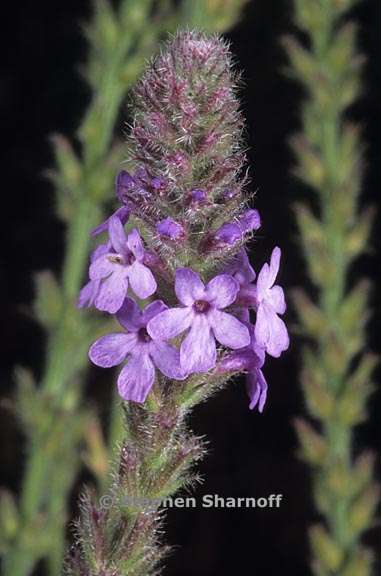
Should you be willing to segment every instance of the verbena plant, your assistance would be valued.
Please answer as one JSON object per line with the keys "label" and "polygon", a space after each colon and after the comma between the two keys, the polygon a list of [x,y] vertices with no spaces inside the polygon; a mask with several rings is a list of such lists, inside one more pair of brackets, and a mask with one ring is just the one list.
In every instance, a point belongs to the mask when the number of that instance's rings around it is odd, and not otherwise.
{"label": "verbena plant", "polygon": [[245,372],[250,408],[262,411],[266,401],[267,384],[262,371],[266,354],[277,358],[289,345],[287,329],[281,317],[286,308],[283,291],[276,283],[281,254],[279,247],[273,249],[270,264],[263,265],[257,277],[248,259],[245,245],[261,224],[258,211],[250,207],[242,139],[243,121],[236,92],[237,78],[227,44],[219,37],[195,31],[178,32],[151,62],[133,91],[132,118],[126,151],[135,169],[121,171],[116,180],[116,195],[120,205],[108,219],[93,230],[93,236],[104,235],[104,240],[91,254],[88,280],[79,295],[79,307],[91,306],[116,317],[120,328],[97,339],[90,348],[89,355],[93,363],[104,368],[121,365],[116,379],[125,419],[125,431],[109,491],[100,499],[89,490],[83,498],[76,543],[67,561],[67,573],[72,575],[157,574],[168,547],[159,540],[162,515],[161,501],[197,480],[194,464],[204,455],[204,441],[192,433],[186,422],[190,410],[227,384],[232,376]]}
{"label": "verbena plant", "polygon": [[66,224],[66,241],[65,256],[59,279],[49,272],[39,273],[36,278],[35,316],[47,330],[47,346],[44,372],[40,382],[35,382],[32,372],[24,369],[17,369],[18,390],[15,408],[26,437],[25,465],[19,501],[8,491],[2,489],[0,511],[0,540],[3,573],[8,576],[24,576],[31,573],[39,560],[44,559],[47,573],[52,576],[60,574],[65,543],[65,529],[68,517],[67,505],[82,458],[93,473],[99,487],[108,482],[108,463],[114,446],[121,433],[119,411],[113,410],[108,438],[104,440],[97,416],[83,400],[88,346],[96,334],[101,334],[111,324],[108,319],[80,313],[75,309],[75,301],[84,276],[90,243],[89,230],[100,221],[112,188],[115,174],[125,154],[123,146],[113,136],[116,121],[126,94],[163,35],[181,25],[200,26],[209,31],[222,31],[232,25],[239,16],[244,0],[205,1],[181,0],[121,0],[115,10],[108,0],[95,0],[92,20],[83,27],[89,45],[87,62],[82,71],[92,93],[90,104],[72,142],[62,136],[53,137],[56,164],[50,175],[55,191],[57,214]]}

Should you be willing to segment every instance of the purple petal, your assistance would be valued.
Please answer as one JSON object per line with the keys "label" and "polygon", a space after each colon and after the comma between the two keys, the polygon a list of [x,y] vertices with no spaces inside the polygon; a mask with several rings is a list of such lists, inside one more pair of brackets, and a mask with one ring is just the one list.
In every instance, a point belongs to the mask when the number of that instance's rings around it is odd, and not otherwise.
{"label": "purple petal", "polygon": [[235,301],[239,288],[239,283],[231,276],[227,274],[220,274],[212,279],[207,285],[206,292],[209,302],[213,303],[213,305],[220,309],[227,307]]}
{"label": "purple petal", "polygon": [[231,353],[227,355],[218,363],[217,368],[217,372],[221,373],[230,372],[238,372],[251,370],[257,367],[257,358],[250,349],[246,348],[244,350]]}
{"label": "purple petal", "polygon": [[254,209],[248,209],[243,213],[239,219],[239,221],[241,228],[244,233],[250,232],[250,231],[259,229],[261,225],[261,221],[260,216],[258,211]]}
{"label": "purple petal", "polygon": [[122,255],[125,255],[127,251],[126,248],[126,244],[127,240],[123,225],[120,220],[117,216],[112,216],[109,220],[109,236],[113,247],[116,252]]}
{"label": "purple petal", "polygon": [[199,275],[189,268],[180,268],[176,270],[175,283],[175,290],[178,300],[186,306],[190,306],[197,300],[202,299],[205,295],[205,290],[203,282],[201,280]]}
{"label": "purple petal", "polygon": [[115,366],[121,363],[136,345],[137,339],[134,334],[114,333],[102,337],[92,344],[89,350],[89,356],[91,361],[96,365],[105,368]]}
{"label": "purple petal", "polygon": [[96,296],[99,289],[100,284],[101,280],[90,280],[81,290],[78,298],[77,307],[80,308],[87,306],[89,307],[93,305]]}
{"label": "purple petal", "polygon": [[169,340],[175,337],[187,329],[191,324],[193,317],[192,311],[187,308],[171,308],[159,314],[149,321],[147,325],[147,330],[150,336],[156,340]]}
{"label": "purple petal", "polygon": [[135,181],[133,177],[126,171],[122,170],[117,176],[115,185],[116,189],[116,194],[118,198],[121,202],[125,201],[126,196],[129,192],[135,185]]}
{"label": "purple petal", "polygon": [[256,276],[255,272],[251,266],[245,249],[242,248],[226,271],[228,274],[233,275],[236,280],[242,285],[248,284],[254,281]]}
{"label": "purple petal", "polygon": [[160,313],[168,309],[168,308],[164,303],[164,302],[160,300],[156,300],[145,307],[142,317],[143,321],[143,325],[146,326],[150,320],[156,316]]}
{"label": "purple petal", "polygon": [[187,374],[195,372],[206,372],[214,368],[216,361],[216,347],[214,338],[212,332],[205,315],[197,315],[194,319],[191,329],[189,333],[182,343],[180,349],[180,363],[182,368]]}
{"label": "purple petal", "polygon": [[280,248],[275,247],[272,253],[271,257],[270,266],[266,263],[262,268],[258,276],[257,285],[258,299],[260,300],[264,294],[274,283],[279,270],[280,261],[281,253]]}
{"label": "purple petal", "polygon": [[184,236],[184,230],[183,226],[171,218],[169,216],[163,220],[159,221],[156,226],[156,231],[162,236],[168,238],[172,240],[178,240]]}
{"label": "purple petal", "polygon": [[96,247],[92,253],[91,254],[90,259],[91,263],[95,262],[98,258],[112,251],[112,247],[110,242],[107,242]]}
{"label": "purple petal", "polygon": [[260,413],[262,412],[266,401],[267,395],[267,391],[268,387],[265,379],[261,370],[257,369],[250,373],[247,377],[246,382],[246,386],[248,394],[250,399],[250,403],[249,407],[252,411],[258,404],[258,409]]}
{"label": "purple petal", "polygon": [[140,403],[144,402],[153,384],[155,376],[155,371],[154,366],[148,354],[135,354],[130,356],[129,360],[120,373],[117,381],[119,394],[125,400],[129,400]]}
{"label": "purple petal", "polygon": [[138,261],[142,261],[144,257],[144,249],[140,235],[137,229],[135,228],[128,234],[127,241],[128,247]]}
{"label": "purple petal", "polygon": [[259,346],[257,343],[255,339],[255,332],[254,327],[250,325],[249,330],[250,333],[252,337],[250,348],[255,357],[255,363],[256,367],[261,368],[263,367],[265,360],[265,349]]}
{"label": "purple petal", "polygon": [[280,314],[284,314],[286,310],[286,304],[283,289],[279,286],[275,284],[268,292],[266,296],[266,302],[273,308],[276,313]]}
{"label": "purple petal", "polygon": [[274,357],[279,357],[283,351],[287,349],[289,345],[289,338],[286,326],[283,321],[274,311],[270,306],[263,302],[259,307],[257,311],[257,317],[255,327],[255,338],[258,345],[266,350],[268,354]]}
{"label": "purple petal", "polygon": [[139,298],[144,299],[152,295],[156,291],[157,285],[156,281],[150,269],[141,263],[136,260],[132,265],[127,268],[127,272],[129,279],[131,288],[133,291]]}
{"label": "purple petal", "polygon": [[214,310],[208,317],[211,326],[216,339],[223,345],[233,349],[239,349],[249,345],[250,343],[250,336],[247,327],[236,318],[230,314],[218,310]]}
{"label": "purple petal", "polygon": [[120,268],[119,264],[110,261],[110,257],[115,257],[115,254],[107,253],[99,257],[93,262],[91,264],[89,270],[89,276],[91,280],[96,280],[104,278],[111,275],[112,273]]}
{"label": "purple petal", "polygon": [[118,311],[116,317],[120,324],[130,332],[136,332],[144,325],[141,312],[137,305],[132,299],[127,297],[124,301],[123,305]]}
{"label": "purple petal", "polygon": [[270,266],[270,276],[271,286],[273,285],[279,271],[281,254],[281,251],[279,247],[275,247],[273,250],[271,257]]}
{"label": "purple petal", "polygon": [[165,178],[161,177],[153,177],[151,180],[151,185],[154,190],[163,190],[167,185],[167,181]]}
{"label": "purple petal", "polygon": [[250,322],[250,313],[248,308],[246,308],[242,307],[242,308],[235,309],[235,312],[237,317],[241,322],[246,323],[246,324]]}
{"label": "purple petal", "polygon": [[207,196],[205,191],[201,189],[193,189],[190,193],[191,201],[196,204],[204,202],[206,200],[206,196]]}
{"label": "purple petal", "polygon": [[240,226],[235,223],[229,222],[224,224],[214,233],[214,237],[215,241],[219,244],[233,245],[242,238],[242,232]]}
{"label": "purple petal", "polygon": [[164,342],[158,341],[152,341],[150,344],[150,354],[156,366],[165,376],[178,380],[182,380],[187,376],[180,366],[180,355],[178,350],[172,346]]}
{"label": "purple petal", "polygon": [[125,271],[123,269],[120,271],[116,271],[108,278],[102,282],[95,300],[95,305],[97,309],[108,312],[112,314],[116,313],[122,307],[128,288],[128,282]]}
{"label": "purple petal", "polygon": [[230,200],[236,197],[238,193],[238,190],[236,189],[225,189],[223,193],[223,198],[227,200]]}
{"label": "purple petal", "polygon": [[122,206],[115,211],[110,218],[107,219],[99,225],[93,229],[92,228],[91,235],[96,236],[104,232],[108,232],[109,222],[111,217],[118,217],[123,225],[128,221],[130,211],[127,206]]}

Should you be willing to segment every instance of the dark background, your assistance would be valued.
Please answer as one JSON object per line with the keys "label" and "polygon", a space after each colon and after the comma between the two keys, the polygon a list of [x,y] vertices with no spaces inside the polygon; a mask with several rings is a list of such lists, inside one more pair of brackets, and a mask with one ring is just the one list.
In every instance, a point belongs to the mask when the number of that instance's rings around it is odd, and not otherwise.
{"label": "dark background", "polygon": [[[45,340],[43,331],[29,313],[33,297],[32,273],[47,268],[59,272],[64,248],[64,226],[55,216],[52,189],[41,173],[53,163],[48,137],[53,131],[72,136],[86,108],[90,94],[78,73],[78,64],[86,58],[86,43],[81,36],[79,24],[90,15],[90,0],[52,1],[48,3],[22,0],[4,4],[1,57],[3,61],[0,92],[1,138],[4,148],[1,176],[1,306],[2,351],[1,384],[4,399],[12,394],[12,370],[16,364],[31,367],[38,376],[42,369]],[[279,360],[267,362],[266,376],[270,386],[268,402],[263,415],[248,410],[244,386],[239,381],[197,410],[192,421],[195,432],[206,435],[210,441],[210,453],[200,467],[206,481],[198,490],[197,495],[216,493],[227,496],[265,496],[271,493],[282,493],[284,498],[280,509],[212,510],[203,509],[171,510],[168,516],[168,539],[179,546],[168,562],[166,575],[205,576],[229,574],[240,571],[271,575],[282,573],[304,576],[309,573],[307,553],[306,528],[315,518],[310,495],[308,470],[296,457],[297,444],[291,419],[305,412],[298,379],[300,341],[293,335],[290,350]],[[252,258],[257,266],[267,259],[274,244],[282,247],[284,257],[280,281],[287,289],[305,283],[303,262],[295,239],[296,233],[290,205],[304,190],[290,177],[292,157],[286,140],[298,127],[302,91],[282,75],[286,60],[279,42],[282,35],[291,31],[291,2],[278,0],[251,0],[241,21],[228,36],[244,76],[243,104],[248,123],[249,156],[254,187],[258,189],[256,204],[262,215],[263,227]],[[364,77],[364,95],[349,114],[364,125],[367,168],[362,202],[377,202],[380,183],[381,121],[381,2],[363,1],[353,14],[361,25],[360,44],[368,59]],[[23,444],[16,422],[5,404],[0,408],[1,483],[17,491],[22,470]],[[370,421],[358,428],[355,441],[356,451],[366,446],[379,451],[380,394],[375,394],[369,402]],[[354,275],[367,274],[376,283],[380,278],[380,237],[377,219],[373,237],[373,251],[356,266]],[[381,320],[380,291],[373,291],[369,346],[380,352],[377,334]],[[100,386],[109,385],[99,381],[99,372],[93,371],[93,386],[88,394],[96,401]],[[381,530],[374,530],[367,535],[367,543],[381,548]],[[293,316],[290,310],[287,322],[292,326]]]}

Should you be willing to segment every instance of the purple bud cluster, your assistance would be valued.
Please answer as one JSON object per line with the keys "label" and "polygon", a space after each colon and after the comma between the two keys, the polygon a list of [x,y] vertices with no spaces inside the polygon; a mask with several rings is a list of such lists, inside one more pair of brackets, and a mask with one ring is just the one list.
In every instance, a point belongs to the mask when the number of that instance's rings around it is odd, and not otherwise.
{"label": "purple bud cluster", "polygon": [[246,372],[251,409],[257,406],[262,412],[268,388],[262,370],[266,354],[277,358],[289,345],[286,327],[280,316],[286,309],[283,291],[275,282],[280,262],[280,248],[274,248],[270,263],[263,266],[257,277],[249,262],[244,245],[261,224],[258,211],[247,207],[243,193],[246,177],[242,172],[244,157],[241,148],[242,119],[235,94],[231,60],[227,47],[220,39],[193,32],[184,32],[179,34],[151,64],[134,91],[134,119],[129,138],[132,159],[137,167],[134,172],[121,171],[116,180],[116,195],[121,205],[109,218],[91,233],[95,236],[104,232],[108,237],[91,255],[88,281],[81,291],[78,306],[91,306],[115,316],[123,330],[101,337],[90,347],[89,356],[93,363],[102,367],[123,366],[118,377],[118,390],[123,399],[143,403],[155,382],[160,386],[163,376],[172,380],[184,380],[193,374]]}

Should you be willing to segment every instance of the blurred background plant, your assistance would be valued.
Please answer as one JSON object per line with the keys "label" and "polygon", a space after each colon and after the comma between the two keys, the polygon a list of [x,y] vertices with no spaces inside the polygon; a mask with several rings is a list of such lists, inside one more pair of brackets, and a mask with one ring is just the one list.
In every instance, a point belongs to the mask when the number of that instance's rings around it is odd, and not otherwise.
{"label": "blurred background plant", "polygon": [[83,393],[86,382],[87,348],[96,335],[107,331],[106,320],[76,310],[75,304],[87,264],[90,241],[89,230],[102,221],[105,204],[113,198],[113,182],[125,155],[120,135],[115,135],[115,125],[127,92],[140,73],[145,61],[157,47],[159,40],[179,27],[200,27],[204,30],[221,32],[234,25],[246,0],[179,0],[121,0],[115,8],[108,0],[95,0],[92,20],[83,27],[89,45],[87,63],[83,70],[83,77],[92,89],[91,101],[73,142],[58,134],[52,138],[57,163],[48,175],[55,187],[57,213],[66,226],[66,250],[60,278],[47,271],[36,275],[35,315],[48,333],[44,374],[40,382],[35,382],[32,371],[17,368],[17,395],[14,406],[27,441],[26,461],[20,496],[17,502],[10,491],[2,490],[0,498],[0,532],[4,576],[24,576],[31,574],[39,561],[44,560],[47,574],[53,576],[61,573],[65,541],[69,497],[81,465],[86,463],[101,494],[108,480],[109,461],[120,436],[121,426],[120,410],[111,410],[109,430],[105,436],[98,416],[84,401]]}
{"label": "blurred background plant", "polygon": [[309,279],[313,286],[309,291],[295,290],[294,301],[299,318],[299,328],[305,339],[301,376],[306,406],[310,420],[299,418],[296,423],[302,457],[312,470],[312,488],[315,505],[323,520],[310,528],[313,573],[317,575],[367,576],[373,573],[371,551],[361,544],[362,535],[374,525],[374,515],[379,499],[379,490],[373,480],[373,454],[358,451],[354,437],[355,427],[367,417],[366,403],[373,388],[371,381],[377,358],[367,351],[366,327],[369,314],[369,285],[365,279],[354,281],[347,279],[353,262],[368,251],[374,212],[372,207],[359,208],[364,161],[361,130],[347,119],[347,111],[361,92],[361,74],[363,59],[356,49],[357,26],[345,14],[356,4],[356,0],[294,0],[294,22],[304,35],[286,37],[285,44],[291,64],[288,72],[305,88],[306,96],[302,109],[302,130],[290,140],[297,162],[294,173],[307,187],[305,194],[314,192],[309,202],[302,201],[295,205],[295,212]]}

